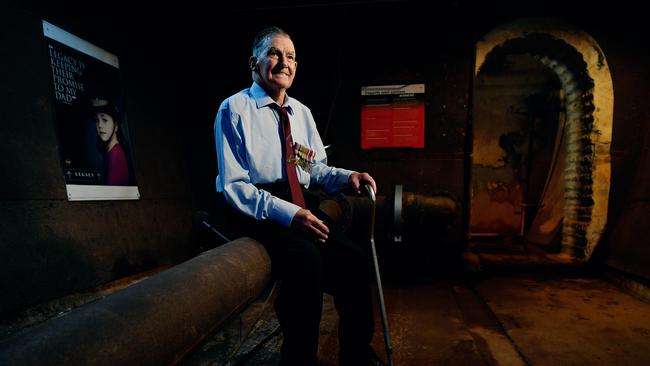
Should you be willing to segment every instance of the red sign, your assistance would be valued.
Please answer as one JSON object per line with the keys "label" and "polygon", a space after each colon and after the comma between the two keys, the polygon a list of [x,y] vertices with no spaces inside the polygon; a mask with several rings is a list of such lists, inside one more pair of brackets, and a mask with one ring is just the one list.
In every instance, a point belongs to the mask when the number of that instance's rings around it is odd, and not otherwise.
{"label": "red sign", "polygon": [[424,99],[424,84],[413,84],[401,86],[378,86],[361,88],[364,101],[361,112],[361,145],[362,149],[385,147],[403,147],[424,148],[424,114],[425,108]]}

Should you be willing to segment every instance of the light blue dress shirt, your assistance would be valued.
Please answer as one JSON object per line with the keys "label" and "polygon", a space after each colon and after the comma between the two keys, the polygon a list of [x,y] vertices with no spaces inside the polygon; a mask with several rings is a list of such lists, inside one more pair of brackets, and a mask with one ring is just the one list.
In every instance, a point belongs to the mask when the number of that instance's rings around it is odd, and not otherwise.
{"label": "light blue dress shirt", "polygon": [[[283,171],[283,160],[284,148],[281,144],[279,114],[269,106],[276,103],[258,84],[254,82],[252,86],[224,100],[217,113],[214,129],[219,172],[216,181],[217,192],[222,192],[229,203],[244,213],[257,219],[271,219],[288,227],[300,206],[274,196],[264,190],[256,188],[253,184],[267,184],[286,180],[286,175]],[[310,110],[303,104],[287,95],[283,107],[288,107],[293,140],[298,143],[315,151],[314,161],[310,174],[296,165],[299,182],[307,188],[312,184],[322,186],[327,192],[335,192],[345,185],[353,171],[327,166],[327,157]]]}

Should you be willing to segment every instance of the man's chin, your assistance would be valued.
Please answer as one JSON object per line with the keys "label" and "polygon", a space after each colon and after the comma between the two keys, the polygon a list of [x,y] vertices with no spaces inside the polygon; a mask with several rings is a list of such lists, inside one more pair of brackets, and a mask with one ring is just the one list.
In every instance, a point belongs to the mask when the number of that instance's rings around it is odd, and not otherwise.
{"label": "man's chin", "polygon": [[292,81],[294,80],[287,78],[289,77],[277,77],[273,79],[273,82],[277,87],[287,89],[292,85]]}

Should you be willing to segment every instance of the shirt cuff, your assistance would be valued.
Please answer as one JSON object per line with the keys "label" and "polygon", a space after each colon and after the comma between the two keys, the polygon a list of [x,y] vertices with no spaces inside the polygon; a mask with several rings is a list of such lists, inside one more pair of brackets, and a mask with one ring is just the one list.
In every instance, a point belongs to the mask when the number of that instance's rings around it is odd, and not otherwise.
{"label": "shirt cuff", "polygon": [[270,206],[269,217],[273,220],[289,228],[293,218],[300,207],[290,202],[281,199],[276,197],[272,197],[272,203]]}
{"label": "shirt cuff", "polygon": [[356,171],[339,168],[338,167],[339,173],[338,175],[337,173],[337,185],[340,187],[344,186],[348,184],[350,175]]}

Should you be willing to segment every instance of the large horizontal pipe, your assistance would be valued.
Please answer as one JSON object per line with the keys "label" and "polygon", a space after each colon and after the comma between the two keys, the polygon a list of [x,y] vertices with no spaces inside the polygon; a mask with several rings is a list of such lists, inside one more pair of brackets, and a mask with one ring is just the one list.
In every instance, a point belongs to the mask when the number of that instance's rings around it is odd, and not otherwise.
{"label": "large horizontal pipe", "polygon": [[250,238],[241,238],[218,247],[95,302],[88,304],[15,335],[0,344],[0,365],[169,365],[177,362],[200,341],[228,318],[258,296],[270,280],[270,259],[261,244]]}
{"label": "large horizontal pipe", "polygon": [[[448,231],[453,224],[460,218],[461,210],[461,205],[451,194],[443,192],[432,195],[425,195],[396,189],[390,196],[377,196],[377,236],[385,238],[389,237],[395,241],[402,241],[402,236],[421,239],[421,231],[428,232],[433,235],[441,235]],[[328,203],[324,208],[322,203],[321,208],[328,214],[333,213],[335,217],[342,221],[345,227],[354,226],[365,226],[370,213],[370,201],[366,198],[346,196],[345,201],[339,205],[342,209],[336,210],[332,209],[335,205]]]}

